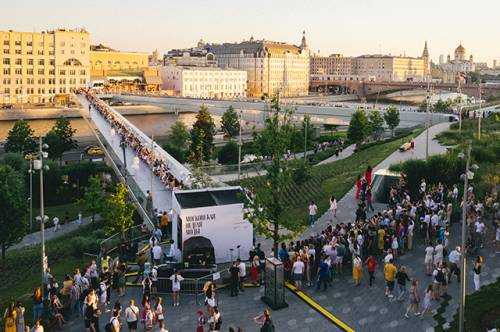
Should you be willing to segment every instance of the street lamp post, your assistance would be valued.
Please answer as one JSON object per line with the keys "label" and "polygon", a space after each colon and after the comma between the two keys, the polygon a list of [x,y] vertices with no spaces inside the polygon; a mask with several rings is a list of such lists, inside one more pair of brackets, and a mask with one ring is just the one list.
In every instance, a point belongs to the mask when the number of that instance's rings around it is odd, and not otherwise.
{"label": "street lamp post", "polygon": [[33,217],[33,161],[31,158],[29,161],[29,166],[30,184],[30,188],[29,193],[30,191],[29,203],[29,207],[30,211],[29,218],[30,232],[32,231],[33,227],[32,223]]}
{"label": "street lamp post", "polygon": [[239,115],[239,130],[238,149],[238,181],[240,180],[241,172],[241,157],[242,143],[242,139],[241,134],[242,136],[241,129],[242,111],[240,108]]}
{"label": "street lamp post", "polygon": [[430,98],[430,80],[428,79],[427,95],[426,97],[427,101],[426,106],[426,149],[426,160],[428,159],[429,155],[429,130],[430,126],[429,122],[429,118]]}
{"label": "street lamp post", "polygon": [[482,117],[481,102],[482,98],[481,93],[481,85],[480,81],[478,87],[479,101],[478,118],[478,140],[481,140],[481,123]]}
{"label": "street lamp post", "polygon": [[307,122],[305,117],[304,119],[304,154],[303,159],[304,157],[304,163],[306,163],[307,151],[307,133],[309,122],[308,120]]}
{"label": "street lamp post", "polygon": [[45,273],[48,267],[48,263],[47,258],[45,254],[45,223],[47,219],[44,213],[44,202],[43,169],[44,171],[43,159],[48,157],[48,153],[42,150],[48,148],[47,144],[43,144],[42,136],[40,136],[39,141],[39,146],[38,159],[34,161],[34,168],[40,171],[40,214],[39,218],[41,227],[41,254],[42,276],[42,295],[43,297],[43,292],[45,276]]}
{"label": "street lamp post", "polygon": [[126,151],[126,143],[124,138],[122,137],[120,144],[121,149],[122,147],[123,161],[124,168],[123,173],[123,175],[126,180],[127,176],[127,168]]}
{"label": "street lamp post", "polygon": [[466,266],[466,225],[467,203],[467,196],[469,175],[471,147],[471,142],[468,142],[467,155],[459,154],[459,157],[466,157],[466,166],[464,178],[464,187],[462,207],[462,214],[461,237],[461,243],[462,253],[460,257],[461,271],[462,276],[460,280],[460,292],[459,315],[459,331],[462,332],[464,331],[464,312],[465,308],[466,286],[466,279],[467,275]]}

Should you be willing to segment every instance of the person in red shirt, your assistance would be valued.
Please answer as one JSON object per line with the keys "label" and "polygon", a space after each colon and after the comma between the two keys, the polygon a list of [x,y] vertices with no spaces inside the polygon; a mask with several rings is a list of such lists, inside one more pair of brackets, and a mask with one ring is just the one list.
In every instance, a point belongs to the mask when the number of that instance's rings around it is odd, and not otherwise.
{"label": "person in red shirt", "polygon": [[369,165],[366,170],[365,172],[365,176],[364,176],[367,183],[367,185],[371,185],[372,179],[372,167]]}
{"label": "person in red shirt", "polygon": [[360,196],[361,186],[361,178],[359,174],[356,179],[355,185],[356,189],[355,194],[355,199],[358,200],[359,200]]}
{"label": "person in red shirt", "polygon": [[377,262],[375,258],[373,256],[369,256],[365,263],[366,264],[369,275],[369,285],[371,288],[373,280],[375,279],[374,276],[375,271],[377,266]]}

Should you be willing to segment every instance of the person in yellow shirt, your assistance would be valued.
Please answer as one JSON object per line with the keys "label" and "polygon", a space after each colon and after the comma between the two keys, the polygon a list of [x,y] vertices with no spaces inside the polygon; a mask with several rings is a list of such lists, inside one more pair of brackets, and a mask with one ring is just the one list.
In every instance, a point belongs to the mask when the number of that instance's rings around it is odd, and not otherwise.
{"label": "person in yellow shirt", "polygon": [[11,303],[5,312],[3,319],[4,321],[4,331],[7,332],[16,332],[16,323],[17,313],[14,306],[14,303]]}
{"label": "person in yellow shirt", "polygon": [[384,248],[384,244],[385,230],[383,228],[379,228],[377,232],[378,238],[378,248],[380,253],[383,252]]}
{"label": "person in yellow shirt", "polygon": [[170,221],[168,215],[166,211],[164,211],[160,219],[160,228],[164,237],[169,237],[169,225]]}
{"label": "person in yellow shirt", "polygon": [[394,288],[395,274],[396,276],[397,269],[395,265],[393,264],[393,260],[391,259],[384,267],[384,275],[386,283],[385,296],[389,297],[391,300],[394,296],[392,293]]}

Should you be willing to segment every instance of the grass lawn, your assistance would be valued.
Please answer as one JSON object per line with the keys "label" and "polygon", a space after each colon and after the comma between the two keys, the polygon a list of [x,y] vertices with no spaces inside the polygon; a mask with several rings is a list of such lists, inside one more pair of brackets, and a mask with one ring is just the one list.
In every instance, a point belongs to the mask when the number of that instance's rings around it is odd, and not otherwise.
{"label": "grass lawn", "polygon": [[[342,197],[353,187],[356,177],[364,172],[368,165],[375,166],[386,158],[393,152],[399,148],[403,142],[408,141],[410,137],[414,137],[421,133],[422,129],[417,129],[408,136],[389,142],[373,146],[356,153],[347,158],[328,164],[312,167],[310,178],[301,184],[293,184],[287,188],[288,194],[286,198],[286,204],[289,208],[282,218],[294,219],[299,223],[306,226],[307,222],[307,209],[310,200],[314,200],[319,208],[319,216],[328,209],[330,196],[334,195],[338,200]],[[261,186],[265,178],[263,177],[256,177],[241,181],[242,186],[251,188]]]}
{"label": "grass lawn", "polygon": [[65,216],[67,215],[70,221],[76,220],[78,218],[78,214],[81,210],[83,214],[82,208],[78,202],[75,202],[67,204],[54,206],[50,206],[45,208],[45,213],[52,221],[52,218],[56,216],[62,221],[63,221]]}

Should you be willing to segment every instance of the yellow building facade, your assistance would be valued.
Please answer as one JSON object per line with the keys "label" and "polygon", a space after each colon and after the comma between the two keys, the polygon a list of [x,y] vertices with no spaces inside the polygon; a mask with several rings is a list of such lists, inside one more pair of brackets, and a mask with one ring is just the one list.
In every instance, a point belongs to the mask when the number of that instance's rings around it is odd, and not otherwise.
{"label": "yellow building facade", "polygon": [[0,55],[0,104],[39,103],[46,103],[53,102],[56,96],[66,96],[81,87],[85,87],[90,79],[89,62],[90,34],[84,30],[75,30],[59,29],[51,31],[36,32],[0,31],[0,44],[2,49]]}
{"label": "yellow building facade", "polygon": [[148,58],[149,54],[145,53],[117,51],[101,45],[96,46],[92,46],[90,53],[90,65],[92,72],[113,71],[126,71],[141,70],[148,67]]}

